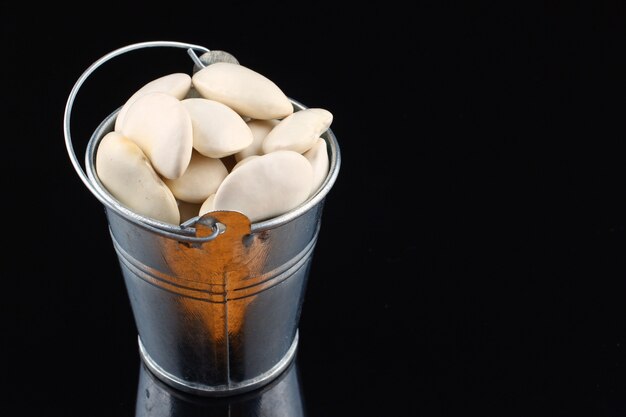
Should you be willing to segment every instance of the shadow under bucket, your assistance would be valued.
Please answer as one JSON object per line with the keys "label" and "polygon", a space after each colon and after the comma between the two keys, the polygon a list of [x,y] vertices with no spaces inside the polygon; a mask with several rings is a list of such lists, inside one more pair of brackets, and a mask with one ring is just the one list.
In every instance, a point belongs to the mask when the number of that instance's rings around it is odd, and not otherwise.
{"label": "shadow under bucket", "polygon": [[[166,384],[191,393],[210,396],[229,395],[249,391],[264,385],[279,375],[292,361],[298,345],[298,325],[313,253],[320,227],[324,200],[339,172],[340,156],[337,140],[330,129],[323,134],[330,160],[329,172],[322,185],[308,200],[292,211],[268,220],[251,224],[245,215],[232,211],[214,211],[175,226],[141,216],[124,207],[112,197],[98,179],[95,168],[95,157],[100,140],[113,129],[117,111],[108,116],[93,133],[86,150],[84,172],[75,155],[69,130],[69,118],[76,93],[89,74],[107,60],[122,53],[145,47],[160,46],[205,50],[201,47],[173,42],[150,42],[119,49],[100,59],[85,72],[72,90],[65,115],[65,136],[70,157],[83,182],[104,205],[113,245],[119,260],[138,332],[140,356],[147,367]],[[295,112],[307,107],[292,99]]]}

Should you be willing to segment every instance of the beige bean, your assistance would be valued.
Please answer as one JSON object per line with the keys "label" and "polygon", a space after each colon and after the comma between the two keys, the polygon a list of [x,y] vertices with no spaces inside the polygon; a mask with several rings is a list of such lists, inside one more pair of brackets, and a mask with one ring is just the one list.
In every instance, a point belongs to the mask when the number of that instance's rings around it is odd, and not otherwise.
{"label": "beige bean", "polygon": [[310,149],[303,154],[311,164],[313,169],[313,181],[311,194],[315,193],[325,180],[329,170],[329,160],[326,141],[319,137],[318,139],[311,149]]}
{"label": "beige bean", "polygon": [[299,153],[291,151],[276,151],[250,160],[231,172],[224,180],[218,189],[214,201],[214,210],[232,210],[241,212],[253,222],[267,219],[284,213],[296,207],[305,201],[310,194],[313,178],[313,168],[307,159]]}
{"label": "beige bean", "polygon": [[247,157],[253,155],[262,155],[262,145],[263,141],[267,135],[280,121],[276,119],[269,120],[251,120],[247,122],[247,124],[251,131],[254,139],[250,145],[234,155],[236,160],[238,162]]}
{"label": "beige bean", "polygon": [[262,144],[262,151],[266,154],[278,150],[291,150],[299,153],[303,153],[309,150],[315,143],[322,133],[326,131],[330,126],[334,117],[328,110],[317,108],[308,108],[294,113],[284,119],[268,133]]}
{"label": "beige bean", "polygon": [[199,204],[205,201],[208,196],[215,193],[220,184],[229,173],[221,160],[207,157],[202,155],[194,150],[187,170],[181,176],[175,179],[165,179],[164,182],[170,189],[176,198],[186,202]]}
{"label": "beige bean", "polygon": [[247,116],[253,119],[282,119],[293,112],[293,106],[287,97],[275,83],[264,76],[244,66],[225,62],[218,62],[201,69],[192,76],[192,83],[194,87],[203,97],[220,102],[230,107],[242,116]]}
{"label": "beige bean", "polygon": [[104,136],[99,145],[96,156],[96,170],[98,177],[109,193],[123,205],[138,214],[167,223],[179,225],[180,216],[176,200],[169,189],[156,173],[146,156],[137,145],[117,132],[111,132]]}
{"label": "beige bean", "polygon": [[232,167],[231,172],[233,171],[242,165],[254,159],[259,157],[261,155],[251,155],[239,161]]}
{"label": "beige bean", "polygon": [[122,122],[125,117],[129,107],[140,97],[148,93],[155,92],[162,92],[173,96],[180,100],[187,95],[191,86],[191,78],[188,74],[182,73],[173,73],[156,79],[146,84],[134,93],[125,103],[116,117],[115,130],[119,132]]}
{"label": "beige bean", "polygon": [[214,206],[215,194],[211,194],[203,203],[201,206],[199,211],[199,215],[201,216],[209,212],[214,210]]}
{"label": "beige bean", "polygon": [[180,177],[186,169],[190,161],[193,144],[192,125],[191,119],[182,102],[170,95],[158,92],[154,92],[141,96],[130,106],[119,130],[124,136],[137,144],[147,156],[156,171],[164,177],[172,179]]}
{"label": "beige bean", "polygon": [[203,155],[213,158],[221,158],[238,152],[250,145],[253,140],[252,132],[245,122],[237,113],[227,106],[217,101],[201,98],[184,99],[181,102],[191,118],[193,129],[193,147]]}

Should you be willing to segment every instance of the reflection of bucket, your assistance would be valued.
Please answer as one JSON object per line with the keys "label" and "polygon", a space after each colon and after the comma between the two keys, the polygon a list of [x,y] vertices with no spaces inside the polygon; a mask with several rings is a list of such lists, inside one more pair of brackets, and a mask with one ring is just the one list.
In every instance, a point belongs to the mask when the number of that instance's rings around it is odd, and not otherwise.
{"label": "reflection of bucket", "polygon": [[[112,240],[120,263],[139,335],[139,350],[144,363],[163,381],[179,389],[202,395],[227,395],[251,390],[267,383],[287,367],[295,354],[298,340],[297,330],[310,265],[320,225],[324,199],[334,184],[340,165],[339,147],[331,129],[322,136],[327,143],[330,159],[329,173],[319,190],[304,203],[286,214],[251,225],[248,218],[237,212],[213,212],[187,222],[182,226],[173,226],[138,215],[118,203],[101,184],[95,172],[95,157],[98,144],[104,135],[113,129],[117,112],[107,117],[95,131],[87,147],[85,171],[78,161],[73,148],[69,126],[72,105],[80,86],[95,69],[113,57],[132,50],[156,46],[187,48],[190,53],[195,49],[206,51],[203,47],[173,42],[149,42],[125,47],[108,54],[92,65],[81,77],[70,94],[65,112],[65,139],[71,161],[88,189],[104,204]],[[306,107],[292,100],[296,112]]]}
{"label": "reflection of bucket", "polygon": [[236,416],[263,417],[301,417],[305,415],[305,409],[298,371],[297,361],[293,360],[287,369],[269,383],[256,390],[237,395],[215,398],[200,397],[177,390],[163,383],[148,370],[145,365],[141,364],[140,368],[135,409],[135,417],[180,417],[201,416],[224,417]]}

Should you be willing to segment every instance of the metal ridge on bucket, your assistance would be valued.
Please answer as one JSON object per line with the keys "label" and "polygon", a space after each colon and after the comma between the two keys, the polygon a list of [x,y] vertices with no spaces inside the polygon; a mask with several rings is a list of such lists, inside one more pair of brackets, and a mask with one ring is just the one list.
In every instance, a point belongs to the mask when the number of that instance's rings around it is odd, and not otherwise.
{"label": "metal ridge on bucket", "polygon": [[[100,140],[113,129],[118,109],[105,118],[95,130],[87,144],[84,170],[75,154],[69,127],[72,107],[80,86],[93,71],[108,60],[123,53],[156,46],[184,48],[192,57],[195,50],[208,51],[205,47],[177,42],[159,41],[130,45],[112,52],[92,64],[78,80],[68,99],[64,121],[66,146],[72,163],[84,184],[104,206],[111,239],[124,280],[138,333],[138,346],[141,359],[155,376],[171,387],[200,396],[223,396],[247,392],[268,384],[287,368],[295,356],[299,339],[298,325],[312,259],[320,228],[324,200],[335,182],[340,166],[339,145],[330,128],[323,135],[329,155],[329,172],[319,189],[306,201],[291,211],[267,220],[251,224],[249,218],[237,211],[212,211],[176,226],[142,216],[122,205],[108,192],[98,178],[95,168],[95,157]],[[303,104],[290,99],[295,111],[306,109]]]}

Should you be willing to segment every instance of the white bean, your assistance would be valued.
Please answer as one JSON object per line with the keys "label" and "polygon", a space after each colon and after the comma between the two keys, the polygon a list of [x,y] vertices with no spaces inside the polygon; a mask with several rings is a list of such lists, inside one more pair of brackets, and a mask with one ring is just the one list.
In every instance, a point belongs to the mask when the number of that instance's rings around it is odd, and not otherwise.
{"label": "white bean", "polygon": [[247,116],[253,119],[278,119],[286,117],[293,112],[293,106],[287,97],[276,84],[264,76],[244,66],[225,62],[218,62],[204,68],[195,73],[192,78],[192,83],[195,89],[205,98],[218,101],[230,107],[242,116]]}
{"label": "white bean", "polygon": [[268,133],[263,142],[262,147],[263,153],[269,153],[278,150],[291,150],[299,153],[303,153],[309,150],[315,143],[322,133],[330,127],[334,116],[328,110],[317,108],[309,108],[296,112],[282,120]]}
{"label": "white bean", "polygon": [[204,201],[199,210],[199,215],[201,216],[209,212],[214,210],[214,204],[215,194],[212,194]]}
{"label": "white bean", "polygon": [[165,179],[164,182],[170,189],[176,198],[186,202],[198,204],[204,202],[209,195],[215,193],[219,185],[228,174],[226,167],[220,159],[206,157],[195,151],[194,151],[187,169],[180,178],[172,179]]}
{"label": "white bean", "polygon": [[117,132],[111,132],[104,136],[98,147],[96,158],[96,171],[100,180],[112,196],[116,198],[120,203],[138,214],[167,223],[178,225],[180,220],[180,215],[175,197],[170,190],[155,172],[148,159],[137,145]]}
{"label": "white bean", "polygon": [[238,211],[244,214],[253,222],[270,218],[284,213],[296,207],[305,201],[310,194],[313,178],[313,168],[307,159],[299,153],[291,151],[276,151],[250,160],[231,172],[224,180],[216,192],[214,203],[214,210],[231,210]]}
{"label": "white bean", "polygon": [[247,124],[251,131],[253,136],[253,141],[250,145],[234,155],[235,158],[238,162],[251,155],[262,155],[262,145],[263,141],[267,135],[280,121],[276,119],[266,120],[256,120],[254,119],[247,122]]}
{"label": "white bean", "polygon": [[217,101],[201,98],[193,98],[180,101],[191,117],[193,134],[193,147],[203,155],[213,158],[221,158],[238,152],[250,145],[253,140],[252,132],[245,122],[237,113],[227,106]]}
{"label": "white bean", "polygon": [[125,103],[116,117],[115,130],[119,131],[121,127],[122,122],[125,117],[129,107],[140,97],[148,93],[155,92],[162,92],[173,96],[180,100],[188,94],[191,86],[191,76],[184,73],[174,73],[156,79],[146,84],[134,93]]}
{"label": "white bean", "polygon": [[313,147],[303,154],[311,164],[313,169],[313,181],[311,194],[315,193],[324,181],[329,171],[329,158],[327,150],[327,145],[325,139],[319,138],[313,146]]}
{"label": "white bean", "polygon": [[121,125],[119,132],[139,146],[151,162],[155,170],[164,177],[172,179],[180,177],[186,169],[190,161],[193,146],[192,125],[190,116],[179,100],[165,93],[153,92],[138,98],[130,107]]}

